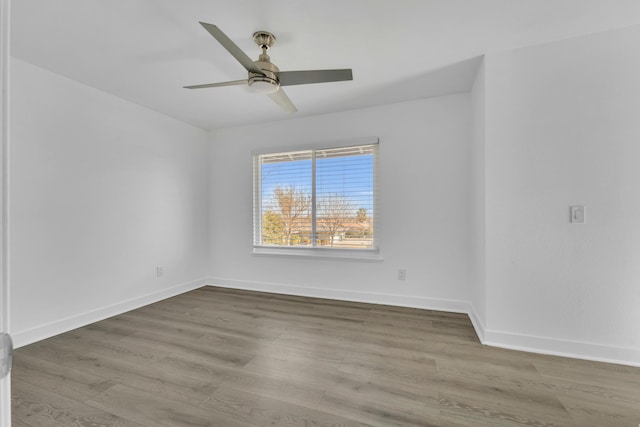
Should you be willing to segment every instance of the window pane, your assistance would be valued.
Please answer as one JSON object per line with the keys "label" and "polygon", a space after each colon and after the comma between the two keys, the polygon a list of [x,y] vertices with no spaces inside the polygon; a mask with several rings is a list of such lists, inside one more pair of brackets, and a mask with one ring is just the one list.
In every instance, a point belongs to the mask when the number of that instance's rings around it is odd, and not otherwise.
{"label": "window pane", "polygon": [[261,240],[257,244],[264,245],[287,246],[310,246],[312,242],[311,207],[312,188],[312,151],[302,151],[298,152],[280,153],[260,156],[261,208]]}
{"label": "window pane", "polygon": [[362,146],[320,150],[316,150],[316,216],[317,246],[340,248],[374,248],[374,158],[375,146]]}
{"label": "window pane", "polygon": [[318,247],[344,249],[378,249],[375,236],[377,231],[376,190],[375,178],[377,157],[377,144],[327,149],[305,150],[257,155],[254,158],[254,246],[304,247]]}

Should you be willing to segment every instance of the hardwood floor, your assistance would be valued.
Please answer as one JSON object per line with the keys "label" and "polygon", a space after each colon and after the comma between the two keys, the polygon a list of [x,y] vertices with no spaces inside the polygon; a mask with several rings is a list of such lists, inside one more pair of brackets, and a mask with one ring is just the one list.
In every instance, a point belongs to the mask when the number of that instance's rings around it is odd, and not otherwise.
{"label": "hardwood floor", "polygon": [[12,385],[14,426],[355,426],[632,426],[640,426],[640,368],[546,356],[481,346],[466,315],[206,287],[18,349],[15,355]]}

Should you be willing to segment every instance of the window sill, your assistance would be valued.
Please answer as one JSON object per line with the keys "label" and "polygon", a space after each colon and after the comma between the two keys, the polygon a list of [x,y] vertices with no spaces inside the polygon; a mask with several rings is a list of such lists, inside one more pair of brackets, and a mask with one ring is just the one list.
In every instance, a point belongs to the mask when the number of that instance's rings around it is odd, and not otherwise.
{"label": "window sill", "polygon": [[384,259],[380,254],[378,250],[328,249],[320,248],[282,248],[260,247],[254,247],[252,253],[255,256],[270,256],[296,258],[306,258],[326,260],[352,261],[371,262],[382,262]]}

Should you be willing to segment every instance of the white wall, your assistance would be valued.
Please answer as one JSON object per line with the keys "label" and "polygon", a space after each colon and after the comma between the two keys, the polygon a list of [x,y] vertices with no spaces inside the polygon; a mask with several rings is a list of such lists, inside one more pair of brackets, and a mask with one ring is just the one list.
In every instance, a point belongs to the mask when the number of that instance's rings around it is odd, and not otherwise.
{"label": "white wall", "polygon": [[471,204],[469,217],[471,230],[469,249],[471,253],[470,274],[470,294],[472,310],[469,314],[482,341],[486,322],[486,275],[485,271],[486,255],[485,249],[486,245],[485,190],[485,131],[486,115],[485,104],[486,100],[485,85],[485,68],[483,60],[478,69],[471,93],[472,119],[470,176],[471,180]]}
{"label": "white wall", "polygon": [[[486,341],[509,346],[640,364],[640,225],[639,168],[640,150],[640,26],[487,56],[486,61],[486,278],[487,282]],[[586,205],[586,225],[569,224],[569,205]]]}
{"label": "white wall", "polygon": [[[12,78],[10,178],[10,267],[12,328],[17,344],[21,345],[199,285],[208,268],[208,134],[202,130],[12,58]],[[164,265],[165,275],[157,279],[156,268]]]}
{"label": "white wall", "polygon": [[[469,259],[470,152],[470,96],[462,94],[340,113],[216,131],[212,133],[210,200],[211,206],[211,270],[213,283],[235,287],[345,299],[467,311]],[[252,256],[252,150],[264,147],[277,148],[316,142],[348,139],[364,136],[380,136],[379,163],[381,214],[380,248],[384,261],[379,263]],[[397,271],[400,267],[407,270],[407,281],[397,281]]]}

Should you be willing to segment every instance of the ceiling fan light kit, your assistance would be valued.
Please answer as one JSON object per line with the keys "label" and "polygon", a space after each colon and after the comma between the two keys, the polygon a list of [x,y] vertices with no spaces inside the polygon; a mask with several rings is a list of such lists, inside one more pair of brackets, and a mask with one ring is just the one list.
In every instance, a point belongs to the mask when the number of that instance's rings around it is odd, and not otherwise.
{"label": "ceiling fan light kit", "polygon": [[271,79],[261,77],[257,76],[258,77],[250,78],[248,83],[251,88],[257,92],[263,94],[270,94],[278,91],[280,87],[277,82]]}
{"label": "ceiling fan light kit", "polygon": [[216,26],[211,24],[199,22],[247,71],[249,77],[245,80],[238,80],[226,82],[186,86],[183,88],[196,89],[247,84],[256,92],[267,95],[277,104],[286,111],[292,113],[298,110],[285,93],[281,86],[353,80],[351,69],[290,71],[281,72],[277,66],[272,63],[267,52],[276,42],[276,37],[271,33],[264,31],[258,31],[253,34],[253,39],[262,50],[257,61],[253,61],[232,41]]}

